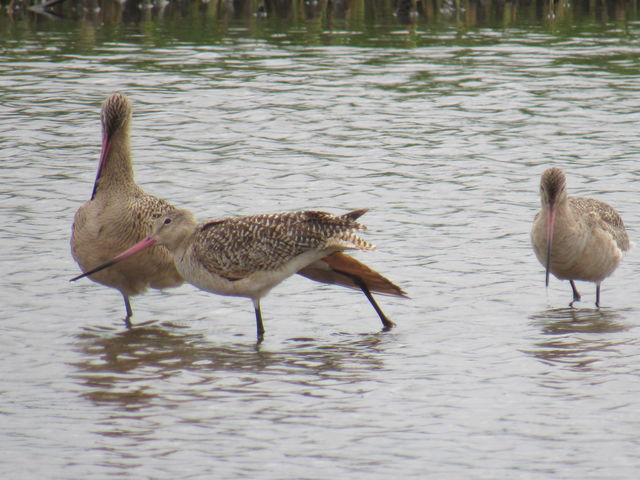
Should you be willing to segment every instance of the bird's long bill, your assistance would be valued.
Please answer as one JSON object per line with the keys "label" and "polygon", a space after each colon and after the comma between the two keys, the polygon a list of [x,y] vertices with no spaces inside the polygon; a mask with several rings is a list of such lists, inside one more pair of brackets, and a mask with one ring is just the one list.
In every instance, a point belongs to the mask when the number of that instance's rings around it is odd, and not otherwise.
{"label": "bird's long bill", "polygon": [[101,153],[98,166],[95,180],[91,198],[92,200],[95,196],[99,180],[103,170],[106,159],[111,148],[111,140],[106,133],[103,136]]}
{"label": "bird's long bill", "polygon": [[548,286],[549,282],[550,267],[552,246],[553,232],[554,228],[555,216],[555,206],[552,202],[549,207],[547,218],[547,232],[546,230],[547,238],[546,260],[545,265],[545,285]]}
{"label": "bird's long bill", "polygon": [[91,275],[111,266],[155,244],[158,241],[153,237],[150,236],[139,242],[130,248],[112,259],[93,269],[71,279],[70,281],[75,281],[87,276]]}

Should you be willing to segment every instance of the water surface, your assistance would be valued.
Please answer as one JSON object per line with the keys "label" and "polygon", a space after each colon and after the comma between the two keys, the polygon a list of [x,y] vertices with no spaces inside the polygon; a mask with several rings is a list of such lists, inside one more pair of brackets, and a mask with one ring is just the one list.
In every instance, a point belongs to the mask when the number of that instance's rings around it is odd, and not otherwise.
{"label": "water surface", "polygon": [[[317,38],[294,22],[243,17],[191,30],[170,19],[115,26],[71,19],[5,24],[0,66],[2,162],[0,166],[0,260],[2,265],[1,392],[0,470],[5,478],[104,478],[124,475],[139,478],[497,478],[568,479],[635,478],[638,470],[639,433],[638,252],[633,248],[613,276],[603,283],[601,310],[594,309],[595,286],[579,283],[584,301],[570,310],[570,285],[552,278],[549,289],[529,244],[529,229],[538,205],[539,174],[551,164],[566,169],[571,193],[602,198],[619,209],[634,242],[637,230],[638,126],[640,120],[638,24],[589,23],[564,29],[550,23],[513,27],[403,26],[392,17],[375,27],[331,30],[322,25]],[[293,277],[262,301],[267,332],[264,343],[257,348],[250,300],[213,296],[187,286],[133,298],[135,329],[123,328],[124,309],[118,292],[89,282],[68,283],[78,271],[67,244],[74,212],[90,195],[100,147],[99,103],[114,90],[127,93],[134,103],[132,141],[137,179],[144,188],[204,218],[310,208],[341,212],[368,206],[366,236],[379,250],[357,256],[402,286],[412,299],[378,299],[398,327],[386,333],[363,295]]]}

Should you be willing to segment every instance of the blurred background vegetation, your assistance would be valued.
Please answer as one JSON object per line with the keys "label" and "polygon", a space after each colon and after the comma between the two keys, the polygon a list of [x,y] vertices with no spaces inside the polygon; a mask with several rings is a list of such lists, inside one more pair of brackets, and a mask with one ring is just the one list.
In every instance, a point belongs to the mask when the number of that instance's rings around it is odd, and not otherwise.
{"label": "blurred background vegetation", "polygon": [[274,17],[290,21],[320,18],[328,22],[334,19],[363,19],[369,22],[374,22],[394,16],[400,23],[454,21],[470,26],[508,19],[536,20],[570,16],[601,21],[622,21],[637,17],[639,0],[158,0],[0,0],[2,7],[1,15],[5,18],[14,18],[26,15],[40,15],[56,18],[78,19],[87,18],[108,22],[120,21],[137,22],[150,17],[164,16],[188,18],[195,16],[215,18]]}
{"label": "blurred background vegetation", "polygon": [[485,28],[492,29],[510,28],[533,29],[541,28],[571,34],[583,28],[610,30],[619,29],[623,35],[629,24],[637,20],[640,0],[0,0],[0,40],[30,38],[47,31],[65,32],[76,31],[88,44],[129,38],[136,33],[159,45],[178,40],[209,43],[223,39],[239,28],[244,29],[244,35],[273,38],[284,31],[306,43],[331,43],[321,37],[328,32],[363,32],[371,37],[381,31],[390,32],[400,27],[410,30],[450,30],[461,31]]}

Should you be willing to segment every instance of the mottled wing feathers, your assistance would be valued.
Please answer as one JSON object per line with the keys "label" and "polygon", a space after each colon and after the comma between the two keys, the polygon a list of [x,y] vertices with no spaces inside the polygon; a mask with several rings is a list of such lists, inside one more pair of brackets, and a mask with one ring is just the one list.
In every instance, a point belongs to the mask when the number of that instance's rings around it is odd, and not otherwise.
{"label": "mottled wing feathers", "polygon": [[609,233],[623,252],[629,250],[630,244],[622,219],[615,209],[606,203],[592,198],[573,197],[569,197],[572,208],[585,214],[587,221],[591,222],[593,227],[599,227]]}
{"label": "mottled wing feathers", "polygon": [[349,215],[335,216],[328,213],[316,211],[297,212],[249,216],[219,220],[208,222],[199,227],[193,246],[195,254],[210,271],[230,279],[240,279],[255,271],[268,271],[277,269],[293,258],[309,250],[318,249],[351,249],[372,250],[374,246],[358,237],[354,232],[366,229],[363,225],[355,222],[354,217]]}

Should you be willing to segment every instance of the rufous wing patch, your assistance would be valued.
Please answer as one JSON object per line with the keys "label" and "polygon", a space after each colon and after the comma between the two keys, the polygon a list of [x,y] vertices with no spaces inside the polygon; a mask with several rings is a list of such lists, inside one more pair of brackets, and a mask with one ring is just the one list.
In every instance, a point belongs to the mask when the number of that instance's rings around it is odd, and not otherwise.
{"label": "rufous wing patch", "polygon": [[409,297],[402,289],[380,274],[361,262],[350,256],[341,252],[336,252],[302,269],[298,273],[310,279],[324,283],[339,285],[355,289],[361,289],[350,276],[356,276],[362,279],[371,292],[392,296],[405,297]]}

